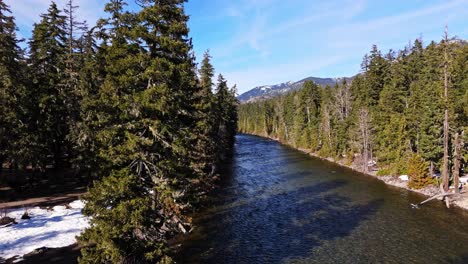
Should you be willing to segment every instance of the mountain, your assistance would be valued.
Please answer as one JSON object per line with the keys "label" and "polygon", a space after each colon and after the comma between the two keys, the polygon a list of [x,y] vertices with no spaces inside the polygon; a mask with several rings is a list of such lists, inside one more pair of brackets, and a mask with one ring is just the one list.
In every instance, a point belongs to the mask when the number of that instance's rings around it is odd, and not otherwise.
{"label": "mountain", "polygon": [[[286,82],[274,85],[269,85],[259,86],[252,89],[242,94],[237,97],[241,103],[251,102],[266,99],[286,93],[290,91],[298,89],[302,87],[305,81],[312,81],[318,85],[324,87],[328,85],[333,86],[337,82],[341,82],[344,78],[326,78],[310,77],[306,78],[296,82]],[[346,80],[352,80],[352,77],[350,78],[345,77]]]}

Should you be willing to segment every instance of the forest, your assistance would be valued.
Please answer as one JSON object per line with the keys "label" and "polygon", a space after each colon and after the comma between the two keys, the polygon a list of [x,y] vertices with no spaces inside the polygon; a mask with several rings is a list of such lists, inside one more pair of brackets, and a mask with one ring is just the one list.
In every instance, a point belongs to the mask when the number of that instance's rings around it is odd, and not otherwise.
{"label": "forest", "polygon": [[184,0],[139,0],[139,10],[130,10],[124,0],[109,0],[105,7],[106,16],[92,26],[78,19],[76,1],[68,0],[64,11],[52,2],[47,10],[33,26],[32,37],[26,41],[17,36],[14,15],[4,0],[0,0],[0,161],[2,174],[28,175],[22,182],[12,181],[10,186],[36,190],[49,188],[60,174],[68,173],[87,184],[89,191],[84,198],[86,205],[83,212],[92,219],[89,228],[78,238],[81,248],[80,263],[170,263],[168,241],[177,234],[186,233],[191,227],[190,213],[195,211],[218,177],[219,165],[228,155],[233,143],[237,125],[237,110],[236,87],[229,87],[222,74],[213,84],[214,70],[209,52],[205,52],[200,68],[196,63],[184,8]]}
{"label": "forest", "polygon": [[436,182],[440,171],[444,189],[448,190],[450,182],[455,186],[468,161],[468,145],[463,143],[466,138],[465,134],[468,128],[468,42],[454,38],[449,38],[447,31],[445,37],[438,43],[433,41],[424,46],[423,39],[417,39],[411,44],[398,51],[390,50],[384,55],[375,44],[369,53],[364,56],[361,66],[361,72],[355,76],[351,82],[344,81],[333,86],[322,88],[310,81],[305,83],[301,89],[271,99],[243,104],[239,107],[239,130],[243,133],[254,134],[273,138],[299,149],[306,149],[322,157],[340,160],[349,165],[354,165],[366,173],[377,166],[379,175],[393,175],[410,174],[410,187],[420,188]]}

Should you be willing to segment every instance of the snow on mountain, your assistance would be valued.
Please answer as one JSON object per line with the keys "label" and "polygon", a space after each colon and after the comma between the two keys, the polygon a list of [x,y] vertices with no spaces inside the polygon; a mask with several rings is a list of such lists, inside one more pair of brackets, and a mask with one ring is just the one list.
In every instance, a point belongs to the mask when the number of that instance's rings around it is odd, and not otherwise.
{"label": "snow on mountain", "polygon": [[[237,97],[241,103],[250,102],[259,100],[266,99],[286,93],[290,91],[298,89],[302,87],[305,81],[312,81],[318,85],[325,87],[325,86],[330,85],[330,86],[334,85],[338,82],[341,82],[343,78],[327,78],[309,77],[296,82],[290,81],[274,85],[269,85],[259,86],[252,89],[242,94]],[[352,78],[346,78],[348,80]]]}

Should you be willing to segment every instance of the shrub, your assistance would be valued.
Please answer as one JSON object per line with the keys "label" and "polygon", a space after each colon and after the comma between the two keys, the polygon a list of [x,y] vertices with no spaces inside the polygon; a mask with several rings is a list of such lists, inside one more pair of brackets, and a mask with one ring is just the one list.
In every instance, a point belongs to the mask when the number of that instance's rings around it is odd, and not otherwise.
{"label": "shrub", "polygon": [[377,173],[377,176],[385,176],[390,175],[392,174],[390,169],[388,168],[382,168],[384,169],[379,169]]}
{"label": "shrub", "polygon": [[432,184],[432,180],[428,172],[428,164],[424,161],[420,155],[415,154],[411,154],[408,159],[407,168],[409,178],[409,182],[408,187],[416,189],[420,189]]}

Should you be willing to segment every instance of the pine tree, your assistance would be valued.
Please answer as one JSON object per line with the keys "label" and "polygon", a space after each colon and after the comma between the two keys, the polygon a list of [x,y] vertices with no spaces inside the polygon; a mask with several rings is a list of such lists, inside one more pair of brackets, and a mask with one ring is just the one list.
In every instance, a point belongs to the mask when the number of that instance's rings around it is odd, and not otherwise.
{"label": "pine tree", "polygon": [[16,34],[16,26],[13,17],[9,8],[3,0],[0,0],[0,92],[0,168],[7,159],[11,161],[20,159],[23,149],[20,150],[18,144],[22,132],[22,128],[19,121],[22,116],[23,109],[20,105],[24,96],[24,85],[21,80],[23,79],[23,68],[21,63],[22,52],[18,46],[18,40]]}
{"label": "pine tree", "polygon": [[229,98],[229,91],[228,87],[227,82],[220,73],[218,76],[217,84],[215,92],[215,107],[217,114],[217,118],[215,122],[216,134],[216,142],[217,148],[216,153],[222,153],[221,149],[229,144],[226,140],[225,135],[227,134],[228,130],[227,124],[229,116],[229,111],[228,113],[227,105]]}
{"label": "pine tree", "polygon": [[79,104],[76,123],[72,124],[70,136],[72,140],[75,154],[73,164],[79,171],[82,176],[86,176],[89,180],[96,177],[99,166],[99,159],[97,151],[98,146],[96,136],[100,123],[97,113],[100,105],[99,98],[99,88],[103,83],[105,76],[105,70],[106,60],[105,51],[107,46],[105,40],[99,46],[98,43],[99,35],[96,31],[99,27],[94,27],[82,35],[79,46],[81,50],[80,54],[82,58],[81,67],[79,71],[77,92],[78,96]]}
{"label": "pine tree", "polygon": [[[311,81],[307,81],[303,83],[303,87],[298,93],[300,105],[297,108],[301,110],[296,114],[295,120],[297,122],[297,118],[301,118],[304,126],[299,133],[301,134],[297,136],[298,139],[301,138],[300,140],[302,147],[307,148],[316,149],[318,146],[318,128],[317,124],[320,117],[321,97],[321,91],[320,87]],[[298,125],[294,125],[297,127]]]}
{"label": "pine tree", "polygon": [[[145,218],[152,218],[149,193],[152,186],[143,181],[129,168],[132,161],[138,158],[138,153],[135,153],[139,143],[134,134],[136,130],[134,117],[140,115],[133,93],[139,88],[137,84],[143,85],[143,79],[137,74],[145,70],[140,67],[142,50],[138,44],[131,44],[130,33],[126,29],[125,25],[134,23],[134,15],[123,11],[125,3],[120,0],[112,0],[105,6],[105,11],[109,13],[110,18],[106,21],[99,21],[103,34],[103,41],[100,47],[100,54],[106,63],[102,73],[104,78],[97,91],[93,91],[93,84],[87,87],[90,98],[84,102],[84,106],[89,116],[84,118],[84,126],[95,133],[87,135],[92,136],[91,142],[95,147],[98,181],[90,190],[89,194],[86,198],[87,204],[84,210],[84,214],[92,216],[92,227],[86,230],[79,239],[83,246],[81,263],[132,261],[145,258],[145,254],[157,254],[156,250],[152,245],[154,231],[148,230]],[[113,191],[107,193],[108,188]],[[87,62],[93,64],[93,60]]]}
{"label": "pine tree", "polygon": [[66,16],[66,29],[67,35],[66,37],[67,53],[65,61],[65,73],[63,90],[67,94],[65,103],[69,117],[68,121],[69,131],[67,138],[71,145],[67,153],[70,160],[74,166],[80,168],[80,156],[79,149],[77,146],[77,133],[80,133],[80,128],[79,124],[80,120],[80,114],[81,102],[83,98],[82,90],[80,86],[81,81],[80,78],[82,77],[81,72],[85,67],[85,52],[90,51],[86,46],[86,40],[89,40],[87,34],[88,29],[86,23],[77,20],[77,15],[76,13],[79,6],[75,5],[75,0],[68,0],[64,12]]}
{"label": "pine tree", "polygon": [[351,124],[352,102],[351,86],[344,78],[343,81],[340,85],[337,84],[333,92],[332,104],[334,109],[335,124],[336,128],[337,148],[337,154],[341,154],[341,156],[346,156],[350,150],[350,146],[349,142],[350,140],[348,132]]}
{"label": "pine tree", "polygon": [[[64,71],[67,51],[66,44],[67,35],[66,30],[66,18],[61,12],[53,1],[46,14],[41,15],[41,22],[34,25],[33,34],[32,38],[29,43],[30,47],[30,53],[29,57],[30,61],[30,71],[33,82],[28,97],[32,100],[29,111],[31,118],[29,125],[29,132],[36,131],[31,143],[33,155],[36,159],[32,164],[37,164],[44,169],[46,165],[54,164],[54,168],[58,170],[64,167],[66,161],[65,157],[69,150],[70,145],[67,139],[69,128],[68,124],[69,114],[68,108],[66,103],[69,98],[69,92],[65,89],[66,75]],[[47,158],[50,154],[51,159]]]}
{"label": "pine tree", "polygon": [[432,180],[427,171],[428,167],[426,162],[419,155],[415,154],[411,154],[407,161],[408,167],[407,169],[409,177],[410,178],[408,186],[415,189],[420,189],[427,186],[427,185],[431,184]]}
{"label": "pine tree", "polygon": [[212,175],[216,172],[216,165],[215,140],[213,140],[216,135],[215,125],[214,98],[212,90],[213,84],[214,68],[210,62],[211,58],[208,49],[204,54],[199,73],[200,73],[200,83],[201,89],[196,107],[198,111],[197,130],[196,134],[198,138],[196,147],[198,159],[195,163],[198,168],[194,168],[200,171],[201,174]]}
{"label": "pine tree", "polygon": [[[196,95],[199,91],[196,78],[190,40],[186,24],[188,17],[184,14],[183,1],[141,1],[142,10],[136,14],[125,12],[123,1],[113,0],[105,7],[111,18],[108,23],[112,31],[106,35],[109,42],[102,50],[106,59],[105,78],[96,98],[96,118],[91,120],[91,126],[98,130],[96,137],[98,155],[101,160],[100,170],[102,179],[90,192],[84,213],[93,216],[92,227],[83,234],[81,240],[84,246],[82,262],[93,262],[97,257],[113,262],[125,261],[156,262],[162,260],[167,252],[166,241],[176,233],[185,232],[188,220],[183,213],[190,205],[189,195],[192,191],[191,181],[197,178],[191,163],[195,161],[191,151],[192,133],[196,126]],[[103,191],[109,185],[123,187],[110,194]],[[107,232],[111,227],[118,232]]]}

